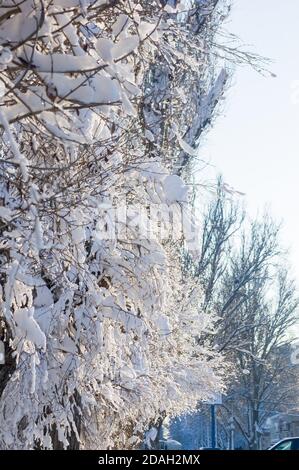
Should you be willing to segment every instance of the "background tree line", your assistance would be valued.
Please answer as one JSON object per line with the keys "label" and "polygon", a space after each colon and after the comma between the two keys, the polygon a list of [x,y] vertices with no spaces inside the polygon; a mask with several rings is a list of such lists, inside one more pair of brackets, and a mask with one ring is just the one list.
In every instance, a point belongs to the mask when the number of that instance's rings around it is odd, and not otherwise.
{"label": "background tree line", "polygon": [[222,177],[218,177],[214,195],[209,200],[204,210],[200,242],[199,255],[195,260],[188,253],[184,254],[185,271],[193,275],[204,288],[203,308],[207,312],[215,312],[218,318],[215,330],[210,336],[210,341],[218,351],[222,351],[232,367],[232,374],[220,413],[222,421],[227,424],[233,418],[236,429],[243,437],[249,449],[258,449],[262,429],[268,417],[275,412],[286,412],[298,409],[298,366],[291,361],[293,346],[296,339],[291,333],[291,328],[298,320],[298,299],[295,283],[290,270],[286,252],[282,247],[280,239],[281,226],[275,222],[266,211],[262,216],[251,220],[239,199],[228,191]]}

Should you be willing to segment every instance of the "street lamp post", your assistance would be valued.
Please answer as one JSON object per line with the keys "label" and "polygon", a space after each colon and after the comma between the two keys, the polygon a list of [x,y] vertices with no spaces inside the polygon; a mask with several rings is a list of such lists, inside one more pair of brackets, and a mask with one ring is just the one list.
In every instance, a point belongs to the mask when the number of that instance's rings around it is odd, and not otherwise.
{"label": "street lamp post", "polygon": [[234,417],[232,416],[229,420],[229,450],[234,450],[234,436],[235,428],[234,421]]}
{"label": "street lamp post", "polygon": [[222,404],[222,397],[221,393],[213,393],[215,394],[211,395],[210,400],[207,402],[210,406],[211,420],[211,448],[214,449],[217,447],[217,423],[216,410],[216,406]]}
{"label": "street lamp post", "polygon": [[214,449],[216,448],[216,441],[217,431],[216,412],[216,406],[215,404],[211,404],[211,448]]}

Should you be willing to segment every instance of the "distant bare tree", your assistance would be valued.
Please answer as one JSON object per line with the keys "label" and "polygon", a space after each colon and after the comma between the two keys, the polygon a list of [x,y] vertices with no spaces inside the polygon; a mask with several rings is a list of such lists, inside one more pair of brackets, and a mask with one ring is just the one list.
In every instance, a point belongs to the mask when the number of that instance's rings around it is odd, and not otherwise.
{"label": "distant bare tree", "polygon": [[287,334],[288,328],[296,322],[296,313],[298,305],[294,283],[289,277],[286,269],[279,268],[270,278],[258,278],[250,282],[247,287],[248,294],[237,316],[240,324],[245,317],[248,326],[239,337],[239,346],[235,346],[232,356],[236,365],[237,373],[237,381],[231,388],[232,395],[228,400],[232,406],[239,423],[243,423],[243,433],[248,443],[249,448],[255,449],[259,448],[259,437],[262,433],[262,428],[267,418],[274,412],[286,412],[299,404],[296,389],[298,385],[298,366],[293,366],[290,361],[292,344]]}
{"label": "distant bare tree", "polygon": [[267,213],[262,221],[256,220],[251,223],[249,230],[244,229],[236,241],[237,249],[231,250],[229,264],[224,276],[222,278],[222,282],[216,302],[217,313],[221,319],[220,326],[221,350],[238,346],[239,338],[241,338],[245,329],[255,327],[251,317],[243,316],[240,322],[239,314],[242,310],[243,305],[250,301],[254,302],[258,301],[256,293],[259,283],[263,283],[270,279],[272,275],[271,269],[277,261],[277,258],[281,251],[279,246],[278,239],[279,228],[273,221]]}
{"label": "distant bare tree", "polygon": [[193,271],[194,275],[199,278],[204,290],[204,308],[207,310],[213,303],[219,282],[227,270],[227,263],[229,256],[231,239],[240,229],[244,219],[244,212],[235,201],[228,199],[224,187],[223,178],[220,176],[217,181],[216,192],[215,196],[209,203],[203,218],[201,233],[201,242],[199,259],[194,263],[189,256],[186,257],[186,269]]}
{"label": "distant bare tree", "polygon": [[291,365],[292,342],[287,333],[289,329],[297,320],[298,301],[295,284],[288,271],[285,257],[279,241],[280,228],[267,213],[260,219],[249,222],[244,211],[238,202],[228,196],[223,179],[218,178],[216,195],[209,204],[203,219],[200,254],[195,263],[188,254],[185,259],[185,269],[197,277],[204,290],[204,307],[207,312],[215,311],[219,318],[217,330],[211,337],[211,341],[226,357],[234,365],[235,377],[229,387],[228,395],[224,399],[221,421],[224,423],[233,417],[238,430],[243,436],[249,448],[256,449],[260,446],[259,438],[266,420],[273,412],[286,411],[298,405],[298,397],[295,392],[298,385],[298,367]]}

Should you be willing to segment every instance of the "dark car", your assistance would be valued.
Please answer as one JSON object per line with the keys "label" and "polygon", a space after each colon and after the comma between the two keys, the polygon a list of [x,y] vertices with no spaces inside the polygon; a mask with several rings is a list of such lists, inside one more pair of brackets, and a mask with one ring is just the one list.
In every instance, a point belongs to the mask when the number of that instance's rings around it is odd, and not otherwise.
{"label": "dark car", "polygon": [[291,438],[286,438],[281,440],[277,443],[271,446],[268,450],[299,450],[299,437],[289,437]]}

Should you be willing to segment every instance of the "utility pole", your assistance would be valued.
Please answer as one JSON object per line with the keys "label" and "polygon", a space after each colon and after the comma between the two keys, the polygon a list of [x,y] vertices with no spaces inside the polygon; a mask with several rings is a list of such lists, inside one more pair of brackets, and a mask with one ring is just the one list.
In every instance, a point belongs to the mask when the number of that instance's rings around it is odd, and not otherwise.
{"label": "utility pole", "polygon": [[212,450],[216,448],[217,435],[217,431],[216,412],[216,406],[215,404],[211,404],[211,444]]}

